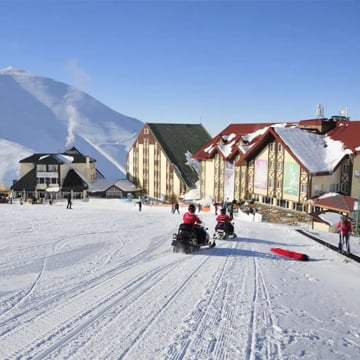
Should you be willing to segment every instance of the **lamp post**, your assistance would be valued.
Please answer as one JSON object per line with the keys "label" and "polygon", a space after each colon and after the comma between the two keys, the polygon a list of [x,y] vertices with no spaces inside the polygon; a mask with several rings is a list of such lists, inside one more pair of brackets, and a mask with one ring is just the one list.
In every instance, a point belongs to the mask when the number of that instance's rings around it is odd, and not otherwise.
{"label": "lamp post", "polygon": [[[356,233],[358,237],[359,235],[359,223],[360,205],[360,189],[359,187],[358,193],[359,191],[358,200],[357,208],[356,225]],[[358,179],[359,185],[360,186],[360,171],[354,171],[354,176]]]}

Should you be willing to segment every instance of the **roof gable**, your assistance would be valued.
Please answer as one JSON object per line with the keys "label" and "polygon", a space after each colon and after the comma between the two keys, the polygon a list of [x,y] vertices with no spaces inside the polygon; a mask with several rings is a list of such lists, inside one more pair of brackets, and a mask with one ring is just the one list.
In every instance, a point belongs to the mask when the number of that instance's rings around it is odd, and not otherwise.
{"label": "roof gable", "polygon": [[269,128],[261,137],[257,139],[249,150],[241,160],[249,159],[255,157],[267,144],[275,139],[281,143],[284,147],[293,157],[296,161],[312,174],[329,173],[333,172],[345,156],[351,153],[351,151],[344,149],[343,143],[339,141],[335,141],[327,135],[322,135],[313,131],[309,131],[292,126],[274,126]]}
{"label": "roof gable", "polygon": [[82,191],[86,189],[88,189],[88,184],[84,178],[74,169],[70,169],[64,179],[62,186],[62,190],[65,191],[73,190],[74,191]]}
{"label": "roof gable", "polygon": [[18,181],[15,182],[10,188],[16,191],[21,191],[26,190],[24,191],[29,191],[34,189],[36,185],[36,170],[37,169],[33,168]]}
{"label": "roof gable", "polygon": [[199,174],[194,168],[198,165],[193,162],[193,154],[207,142],[211,139],[210,135],[205,129],[202,124],[181,124],[147,123],[147,125],[169,159],[169,160],[177,170],[178,175],[182,177],[183,181],[190,187],[194,187],[199,179]]}
{"label": "roof gable", "polygon": [[194,154],[194,158],[201,160],[212,159],[217,152],[225,159],[230,159],[239,154],[243,154],[247,152],[251,144],[266,131],[274,123],[245,123],[243,124],[231,124],[203,146]]}

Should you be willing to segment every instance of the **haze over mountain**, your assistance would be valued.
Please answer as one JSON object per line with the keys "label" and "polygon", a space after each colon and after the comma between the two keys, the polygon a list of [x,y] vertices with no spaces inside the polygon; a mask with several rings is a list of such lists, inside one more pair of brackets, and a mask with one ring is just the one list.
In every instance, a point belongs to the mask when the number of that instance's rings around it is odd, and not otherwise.
{"label": "haze over mountain", "polygon": [[125,178],[126,168],[126,156],[128,149],[134,141],[143,124],[140,120],[123,115],[113,110],[79,89],[46,77],[38,76],[13,67],[9,67],[0,71],[0,182],[10,187],[13,179],[19,179],[19,160],[35,153],[58,153],[74,146],[81,152],[96,159],[98,169],[106,178],[115,179]]}

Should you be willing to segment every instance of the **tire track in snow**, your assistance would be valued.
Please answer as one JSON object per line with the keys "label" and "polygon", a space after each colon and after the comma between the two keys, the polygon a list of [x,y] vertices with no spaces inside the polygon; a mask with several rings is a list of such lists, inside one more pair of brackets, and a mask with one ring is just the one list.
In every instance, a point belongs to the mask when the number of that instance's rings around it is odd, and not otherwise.
{"label": "tire track in snow", "polygon": [[[232,283],[232,279],[229,279],[226,274],[233,271],[232,269],[238,265],[238,258],[232,255],[234,249],[238,249],[240,245],[240,241],[231,241],[228,248],[224,251],[224,259],[216,275],[207,288],[206,292],[189,318],[184,321],[185,325],[183,331],[174,337],[168,349],[164,354],[164,359],[220,359],[228,357],[231,358],[240,358],[238,349],[235,347],[238,329],[231,327],[234,317],[238,316],[236,306],[239,300],[239,293]],[[243,273],[239,273],[238,283],[244,284],[245,280]]]}
{"label": "tire track in snow", "polygon": [[128,348],[117,357],[120,359],[125,359],[131,352],[131,351],[141,339],[147,331],[150,331],[151,326],[154,324],[156,319],[160,316],[160,314],[164,313],[177,296],[179,296],[180,292],[184,290],[188,284],[201,269],[209,261],[211,257],[207,256],[200,264],[195,267],[181,284],[176,286],[167,297],[166,302],[161,304],[157,306],[158,308],[150,318],[146,325],[140,329],[134,329],[138,333]]}
{"label": "tire track in snow", "polygon": [[[168,269],[181,263],[181,259],[174,263],[157,266],[150,272],[138,275],[130,281],[123,284],[121,274],[118,274],[117,278],[113,278],[111,283],[107,281],[80,294],[55,307],[52,311],[38,315],[30,321],[23,323],[0,337],[0,357],[6,359],[18,358],[22,357],[36,359],[44,359],[74,337],[81,331],[96,321],[105,313],[126,299],[131,295],[136,298],[142,295],[144,289],[143,285],[150,288],[160,279],[157,278],[166,276]],[[38,331],[37,336],[28,333],[27,327],[34,327],[34,322]]]}
{"label": "tire track in snow", "polygon": [[[249,323],[249,330],[245,360],[270,359],[283,359],[281,348],[282,348],[282,343],[280,340],[281,329],[277,324],[275,313],[272,309],[268,291],[258,258],[254,256],[252,259],[253,272],[255,276],[253,276],[254,280],[253,289],[252,300]],[[252,243],[251,246],[252,251],[256,252]],[[249,238],[248,243],[250,244]]]}
{"label": "tire track in snow", "polygon": [[[49,308],[53,308],[65,298],[71,299],[95,287],[104,282],[109,281],[120,274],[127,271],[132,267],[137,265],[139,261],[143,262],[152,260],[156,255],[157,250],[167,236],[163,236],[153,242],[153,247],[145,249],[124,261],[116,267],[107,271],[106,272],[79,285],[55,295],[48,299],[36,305],[14,314],[0,323],[0,337],[7,332],[18,326],[20,322],[30,322],[38,316],[46,312]],[[25,296],[27,299],[34,290],[34,283],[30,289],[25,295],[27,296],[22,295],[21,300],[17,299],[16,303],[4,313],[0,315],[0,319],[10,312],[16,309],[16,305],[24,301]],[[37,284],[41,277],[45,268],[46,257],[45,256],[42,269],[39,274],[35,283]],[[79,234],[76,235],[78,238]]]}

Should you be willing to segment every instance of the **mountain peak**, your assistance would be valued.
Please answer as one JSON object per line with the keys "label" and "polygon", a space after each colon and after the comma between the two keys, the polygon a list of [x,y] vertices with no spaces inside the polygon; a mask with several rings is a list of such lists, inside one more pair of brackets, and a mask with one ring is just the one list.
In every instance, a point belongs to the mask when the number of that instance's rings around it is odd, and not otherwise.
{"label": "mountain peak", "polygon": [[24,70],[16,67],[10,66],[3,69],[0,69],[0,74],[23,74],[28,73]]}

